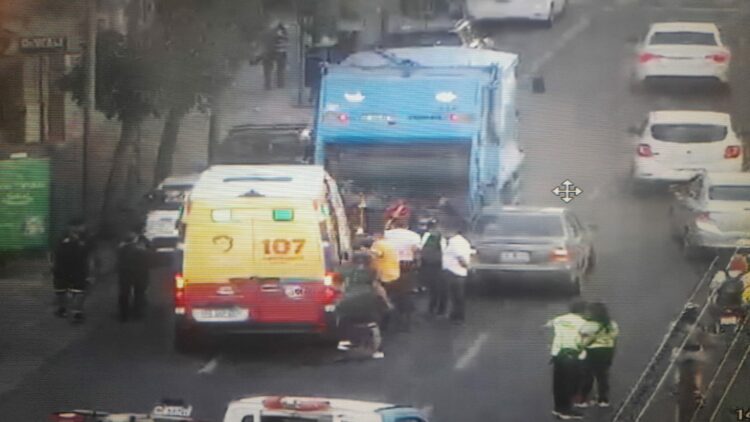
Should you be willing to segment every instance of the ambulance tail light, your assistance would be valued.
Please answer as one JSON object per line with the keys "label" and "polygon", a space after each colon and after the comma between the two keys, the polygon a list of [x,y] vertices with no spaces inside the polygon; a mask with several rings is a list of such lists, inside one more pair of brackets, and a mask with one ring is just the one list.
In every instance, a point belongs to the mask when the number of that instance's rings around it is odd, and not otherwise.
{"label": "ambulance tail light", "polygon": [[325,286],[323,294],[324,304],[329,305],[335,304],[340,299],[342,295],[342,291],[338,288],[333,286]]}
{"label": "ambulance tail light", "polygon": [[183,275],[179,273],[175,275],[175,290],[174,294],[175,306],[175,313],[179,313],[180,309],[182,309],[183,314],[186,303],[185,294],[185,288],[187,281],[183,276]]}

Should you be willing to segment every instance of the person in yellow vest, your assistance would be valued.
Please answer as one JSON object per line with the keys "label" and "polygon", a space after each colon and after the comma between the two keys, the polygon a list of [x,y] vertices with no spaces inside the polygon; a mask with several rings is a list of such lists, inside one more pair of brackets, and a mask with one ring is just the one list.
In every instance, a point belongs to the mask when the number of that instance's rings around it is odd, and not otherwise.
{"label": "person in yellow vest", "polygon": [[[609,407],[609,370],[613,361],[617,339],[619,335],[619,325],[610,318],[607,308],[603,303],[597,302],[589,305],[586,314],[586,321],[580,329],[582,340],[585,347],[585,359],[583,363],[582,383],[580,392],[582,401],[576,404],[577,407],[586,407],[597,404],[601,407]],[[596,381],[597,391],[597,400],[588,401],[589,394],[593,391],[594,380]]]}
{"label": "person in yellow vest", "polygon": [[[365,248],[363,249],[369,253],[372,258],[372,266],[376,273],[376,277],[373,286],[375,290],[386,302],[389,309],[394,309],[393,299],[394,295],[397,296],[398,281],[401,275],[399,257],[396,249],[391,242],[386,239],[381,231],[374,234],[374,240],[369,249]],[[383,322],[383,328],[386,329],[390,318],[387,315]]]}
{"label": "person in yellow vest", "polygon": [[568,313],[557,317],[547,322],[544,326],[553,328],[554,334],[551,351],[553,368],[553,385],[554,407],[552,414],[562,420],[582,419],[582,415],[573,409],[573,402],[580,389],[581,365],[581,360],[584,349],[580,329],[586,322],[583,315],[587,307],[584,301],[575,301],[570,304]]}

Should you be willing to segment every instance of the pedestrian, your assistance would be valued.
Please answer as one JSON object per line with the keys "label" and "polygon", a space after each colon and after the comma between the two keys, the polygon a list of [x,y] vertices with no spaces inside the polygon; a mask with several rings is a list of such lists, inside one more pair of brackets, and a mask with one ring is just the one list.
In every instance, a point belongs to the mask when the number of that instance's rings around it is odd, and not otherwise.
{"label": "pedestrian", "polygon": [[118,247],[118,295],[119,315],[121,322],[126,322],[131,316],[136,319],[142,318],[146,307],[146,294],[149,282],[149,273],[151,257],[151,249],[148,241],[137,227],[127,232],[125,237]]}
{"label": "pedestrian", "polygon": [[582,419],[582,415],[573,410],[574,399],[579,391],[581,372],[581,357],[584,351],[580,329],[586,321],[583,317],[587,305],[581,301],[575,301],[570,304],[568,313],[557,317],[547,322],[544,326],[553,328],[554,334],[551,350],[553,369],[553,387],[554,409],[551,413],[562,420]]}
{"label": "pedestrian", "polygon": [[418,234],[408,229],[406,220],[397,219],[392,222],[392,228],[385,231],[384,237],[395,249],[399,260],[400,276],[396,283],[393,290],[395,295],[392,299],[396,308],[397,314],[399,318],[400,327],[406,331],[410,330],[411,322],[411,318],[414,308],[412,297],[414,286],[414,279],[419,260],[419,254],[421,247],[421,240]]}
{"label": "pedestrian", "polygon": [[[585,358],[583,364],[582,383],[580,391],[581,401],[575,405],[583,408],[596,404],[600,407],[609,407],[609,370],[613,361],[619,329],[618,324],[610,318],[606,305],[600,302],[589,304],[585,317],[587,321],[582,325],[580,332],[585,349]],[[597,388],[597,396],[596,400],[587,401],[595,381]]]}
{"label": "pedestrian", "polygon": [[80,219],[75,219],[70,222],[66,233],[56,246],[53,256],[53,279],[57,305],[55,315],[62,318],[66,318],[69,310],[72,317],[72,323],[82,323],[85,319],[83,307],[89,281],[90,267],[90,257],[92,250],[92,242],[88,238],[84,221]]}
{"label": "pedestrian", "polygon": [[265,89],[272,90],[272,75],[275,68],[278,89],[284,87],[284,74],[286,67],[289,38],[288,32],[283,23],[279,22],[276,26],[272,27],[266,34],[264,46],[264,51],[262,59]]}
{"label": "pedestrian", "polygon": [[[352,276],[351,285],[364,287],[364,289],[355,287],[356,292],[343,298],[336,308],[336,312],[338,320],[338,325],[341,331],[338,349],[342,351],[348,351],[352,349],[362,350],[366,355],[375,359],[382,359],[384,355],[382,345],[381,325],[391,306],[381,284],[377,283],[376,276],[372,268],[368,267],[366,260],[355,255],[354,259],[357,267]],[[371,240],[368,245],[365,241],[366,246],[371,246]]]}
{"label": "pedestrian", "polygon": [[462,323],[465,318],[465,296],[466,282],[468,275],[468,270],[472,252],[472,248],[469,242],[462,234],[463,230],[461,225],[454,221],[445,231],[446,242],[442,249],[442,263],[444,282],[448,292],[448,295],[451,306],[450,319],[457,323]]}
{"label": "pedestrian", "polygon": [[429,296],[428,309],[428,313],[433,316],[440,316],[444,314],[446,310],[447,296],[445,281],[445,277],[442,276],[442,252],[443,238],[438,229],[436,220],[432,219],[427,222],[427,232],[424,233],[421,244],[421,264],[419,270],[419,276],[422,286],[426,286]]}
{"label": "pedestrian", "polygon": [[[383,296],[384,302],[388,303],[390,308],[395,308],[395,302],[394,298],[398,298],[399,294],[398,287],[398,281],[400,277],[400,265],[397,252],[394,246],[385,238],[383,232],[376,232],[371,243],[368,239],[361,251],[366,252],[372,257],[371,265],[375,273],[375,291]],[[383,318],[382,325],[384,329],[388,328],[390,321],[390,313]]]}

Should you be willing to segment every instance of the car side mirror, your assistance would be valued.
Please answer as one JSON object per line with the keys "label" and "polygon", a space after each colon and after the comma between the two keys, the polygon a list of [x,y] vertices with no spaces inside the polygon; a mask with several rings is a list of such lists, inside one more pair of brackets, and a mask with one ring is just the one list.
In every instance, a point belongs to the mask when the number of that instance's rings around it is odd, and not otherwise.
{"label": "car side mirror", "polygon": [[532,78],[532,92],[536,94],[539,94],[547,92],[546,91],[545,81],[543,77],[539,76],[537,76]]}

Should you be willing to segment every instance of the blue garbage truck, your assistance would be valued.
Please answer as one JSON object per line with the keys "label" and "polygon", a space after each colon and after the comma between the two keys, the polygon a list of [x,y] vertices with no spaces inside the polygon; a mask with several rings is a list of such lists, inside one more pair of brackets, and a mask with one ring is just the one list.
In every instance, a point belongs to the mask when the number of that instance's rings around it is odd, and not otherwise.
{"label": "blue garbage truck", "polygon": [[313,134],[315,164],[323,165],[339,184],[348,207],[367,209],[369,217],[351,219],[370,231],[378,228],[378,214],[394,199],[406,199],[419,216],[434,210],[441,199],[447,199],[467,222],[485,205],[516,202],[523,154],[519,145],[516,100],[518,55],[503,52],[448,46],[402,48],[354,53],[341,63],[323,68],[321,88],[316,110]]}

